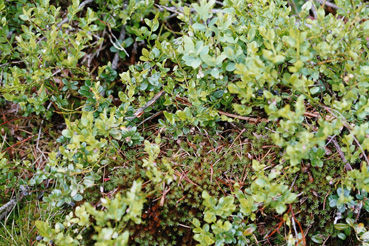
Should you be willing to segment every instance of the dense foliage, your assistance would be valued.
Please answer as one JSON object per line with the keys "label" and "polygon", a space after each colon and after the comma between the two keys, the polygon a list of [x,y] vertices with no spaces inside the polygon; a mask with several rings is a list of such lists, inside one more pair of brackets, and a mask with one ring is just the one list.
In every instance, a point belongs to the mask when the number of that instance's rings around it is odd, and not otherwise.
{"label": "dense foliage", "polygon": [[369,225],[366,217],[369,210],[368,186],[369,116],[369,5],[361,0],[312,1],[252,0],[197,1],[143,0],[52,1],[48,0],[0,0],[0,91],[2,151],[0,157],[0,242],[12,245],[102,245],[316,245],[369,245]]}

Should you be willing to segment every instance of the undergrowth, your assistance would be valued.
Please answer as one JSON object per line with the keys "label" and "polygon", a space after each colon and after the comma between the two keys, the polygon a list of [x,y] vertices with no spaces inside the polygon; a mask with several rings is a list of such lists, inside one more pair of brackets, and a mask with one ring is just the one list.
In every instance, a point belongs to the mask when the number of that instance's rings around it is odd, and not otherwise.
{"label": "undergrowth", "polygon": [[367,3],[359,0],[313,1],[249,0],[201,1],[140,0],[56,1],[47,0],[19,1],[0,1],[0,125],[1,129],[0,178],[0,244],[15,245],[325,245],[368,245],[369,237],[367,214],[369,210],[368,161],[369,137],[368,64],[369,10]]}

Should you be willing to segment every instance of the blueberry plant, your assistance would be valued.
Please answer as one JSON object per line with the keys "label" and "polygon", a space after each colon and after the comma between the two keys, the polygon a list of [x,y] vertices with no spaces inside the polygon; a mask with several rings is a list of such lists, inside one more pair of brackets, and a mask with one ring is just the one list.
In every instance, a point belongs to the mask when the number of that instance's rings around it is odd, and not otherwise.
{"label": "blueberry plant", "polygon": [[[0,102],[4,117],[1,123],[3,139],[0,163],[0,188],[5,192],[0,197],[0,220],[3,232],[10,232],[6,220],[22,216],[25,202],[29,210],[39,207],[39,215],[28,216],[32,239],[38,245],[180,245],[240,245],[261,244],[268,239],[276,245],[300,245],[321,244],[331,240],[332,244],[357,243],[369,245],[369,225],[364,217],[369,210],[368,194],[369,108],[368,90],[369,86],[369,5],[361,0],[343,1],[224,0],[174,1],[135,0],[59,1],[44,0],[20,1],[0,1]],[[36,131],[32,129],[28,138],[10,138],[21,118],[38,125]],[[16,156],[10,151],[28,143],[38,151],[40,143],[45,143],[46,154]],[[323,218],[325,231],[311,230],[310,221],[315,216]],[[23,227],[12,230],[8,240],[23,242]],[[299,214],[306,197],[318,209]],[[319,195],[315,190],[319,183],[330,186],[325,195]],[[330,173],[325,178],[316,174],[321,180],[314,180],[314,174],[320,171]],[[15,112],[14,119],[8,120],[5,115]],[[237,131],[236,135],[229,134],[227,127]],[[18,212],[8,209],[17,206]]]}

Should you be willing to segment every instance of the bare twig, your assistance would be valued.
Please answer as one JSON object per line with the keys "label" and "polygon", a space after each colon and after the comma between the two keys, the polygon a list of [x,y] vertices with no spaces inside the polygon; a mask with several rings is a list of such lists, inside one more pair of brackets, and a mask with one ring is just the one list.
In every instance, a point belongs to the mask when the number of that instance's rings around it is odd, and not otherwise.
{"label": "bare twig", "polygon": [[83,2],[79,5],[79,7],[77,8],[81,9],[86,5],[94,1],[95,0],[87,0]]}
{"label": "bare twig", "polygon": [[327,245],[325,244],[330,237],[331,236],[330,233],[323,243],[322,246],[323,246]]}
{"label": "bare twig", "polygon": [[324,6],[325,5],[332,8],[337,9],[342,9],[337,6],[337,5],[326,0],[315,0]]}
{"label": "bare twig", "polygon": [[296,238],[298,238],[298,234],[295,222],[294,217],[292,217],[292,221],[293,229],[294,229]]}
{"label": "bare twig", "polygon": [[[128,58],[129,56],[129,55],[122,45],[121,45],[119,41],[116,37],[112,32],[110,29],[110,27],[108,27],[109,29],[110,34],[108,34],[109,39],[112,45],[117,49],[121,51],[124,51],[127,56]],[[114,40],[113,42],[112,38],[113,36]]]}
{"label": "bare twig", "polygon": [[170,188],[164,191],[160,200],[160,205],[161,207],[164,206],[165,197],[167,193],[172,189]]}
{"label": "bare twig", "polygon": [[[102,50],[107,46],[103,46],[103,42],[101,42],[97,50],[93,53],[88,55],[87,66],[88,67],[90,67],[93,59],[95,58],[93,57],[98,57],[101,51]],[[102,37],[103,39],[106,33],[106,29],[104,29],[102,34],[101,37],[96,35],[93,35],[93,37],[94,37],[98,40],[102,39]],[[82,63],[84,62],[83,60]]]}
{"label": "bare twig", "polygon": [[13,198],[8,202],[2,206],[0,208],[0,220],[1,220],[7,216],[13,209],[16,205],[24,196],[28,195],[28,187],[24,187],[22,184],[20,187],[20,192],[15,196],[17,197]]}
{"label": "bare twig", "polygon": [[133,114],[135,115],[131,117],[127,117],[124,119],[128,120],[131,120],[137,118],[138,118],[143,114],[145,109],[154,104],[165,92],[166,91],[162,90],[158,93],[149,101],[142,107],[141,107]]}
{"label": "bare twig", "polygon": [[351,171],[352,169],[351,165],[350,164],[345,157],[345,156],[340,147],[337,141],[333,138],[331,138],[331,140],[333,143],[340,156],[342,160],[345,164],[345,168],[347,171]]}
{"label": "bare twig", "polygon": [[[158,10],[163,11],[163,9],[165,9],[178,15],[179,14],[183,14],[184,12],[184,7],[179,7],[179,8],[172,6],[174,7],[169,7],[156,4],[155,5],[160,9]],[[222,12],[225,10],[219,9],[212,9],[211,12],[214,13]],[[196,12],[196,11],[193,7],[192,9],[191,7],[190,12]]]}
{"label": "bare twig", "polygon": [[2,206],[0,208],[0,220],[1,220],[9,214],[9,213],[16,204],[16,199],[14,198],[12,199],[8,202]]}
{"label": "bare twig", "polygon": [[178,223],[178,225],[183,227],[185,228],[192,229],[190,228],[192,227],[188,226]]}
{"label": "bare twig", "polygon": [[362,200],[359,204],[359,207],[357,208],[355,208],[357,212],[356,220],[355,221],[357,222],[360,215],[361,210],[363,205],[363,201]]}
{"label": "bare twig", "polygon": [[267,122],[270,120],[264,119],[258,119],[250,117],[241,116],[234,114],[229,113],[221,111],[219,111],[218,112],[220,115],[224,115],[228,117],[244,120],[251,122],[257,123],[262,122]]}
{"label": "bare twig", "polygon": [[[85,1],[80,4],[78,8],[79,10],[81,9],[86,5],[94,1],[95,0],[87,0]],[[57,26],[60,27],[64,24],[68,22],[69,21],[68,17],[64,18]]]}
{"label": "bare twig", "polygon": [[[116,52],[112,62],[112,69],[115,70],[117,69],[119,60],[119,52]],[[118,40],[120,43],[124,41],[125,37],[125,25],[123,25],[121,29],[121,30]]]}
{"label": "bare twig", "polygon": [[[301,232],[303,244],[304,245],[306,246],[307,244],[306,245],[306,240],[304,232],[301,225],[296,219],[295,216],[294,212],[293,211],[292,206],[293,205],[289,204],[291,212],[291,214],[294,220],[295,220],[299,227]],[[307,236],[307,231],[306,234]]]}
{"label": "bare twig", "polygon": [[[355,135],[353,133],[352,135],[356,143],[360,149],[364,157],[366,162],[369,164],[369,160],[359,141],[357,139]],[[348,123],[346,119],[341,113],[337,111],[338,114],[344,119],[343,124],[348,130],[351,134],[352,132],[352,128]],[[325,107],[325,109],[335,117],[338,118],[332,111],[329,107]]]}
{"label": "bare twig", "polygon": [[328,196],[330,192],[330,188],[326,195],[323,203],[323,210],[325,210],[326,199]]}
{"label": "bare twig", "polygon": [[359,147],[363,155],[365,160],[366,160],[367,164],[369,164],[369,161],[367,156],[360,143],[355,136],[354,134],[353,136],[354,140]]}
{"label": "bare twig", "polygon": [[294,185],[296,180],[299,175],[300,174],[296,174],[296,175],[290,187],[290,191],[292,189],[293,185]]}
{"label": "bare twig", "polygon": [[[255,123],[263,122],[267,122],[270,120],[264,119],[260,119],[249,117],[241,116],[234,114],[229,113],[218,110],[217,112],[221,115],[224,115],[228,117],[239,119]],[[187,98],[183,97],[176,96],[176,99],[178,99],[182,101],[182,103],[188,106],[192,106],[191,102],[190,104]]]}
{"label": "bare twig", "polygon": [[139,124],[136,126],[138,127],[147,121],[156,117],[161,114],[162,114],[163,111],[160,111],[150,116],[144,120]]}
{"label": "bare twig", "polygon": [[6,149],[1,151],[1,153],[3,153],[10,150],[11,149],[31,139],[35,136],[33,135],[32,135],[27,138],[20,141],[16,143],[11,146],[7,147]]}
{"label": "bare twig", "polygon": [[231,145],[227,150],[222,157],[217,160],[213,165],[214,166],[221,160],[222,160],[229,151],[233,146],[234,144],[240,136],[244,133],[246,129],[243,129],[234,140]]}

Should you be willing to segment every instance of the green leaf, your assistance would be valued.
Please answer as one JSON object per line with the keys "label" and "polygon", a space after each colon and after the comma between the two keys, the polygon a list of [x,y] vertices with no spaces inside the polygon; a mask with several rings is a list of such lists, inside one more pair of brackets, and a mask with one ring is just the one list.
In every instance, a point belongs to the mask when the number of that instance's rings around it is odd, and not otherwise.
{"label": "green leaf", "polygon": [[216,221],[216,216],[214,212],[212,211],[207,211],[205,212],[204,213],[204,221],[208,223],[212,223]]}
{"label": "green leaf", "polygon": [[119,140],[122,138],[122,131],[115,128],[112,128],[109,132],[109,133],[114,139]]}
{"label": "green leaf", "polygon": [[323,7],[321,7],[317,10],[318,18],[319,19],[323,19],[325,15],[325,11]]}
{"label": "green leaf", "polygon": [[73,198],[73,200],[77,201],[81,201],[83,199],[82,195],[78,194],[76,194]]}
{"label": "green leaf", "polygon": [[250,236],[256,231],[257,227],[255,224],[250,224],[250,226],[249,224],[245,230],[242,235],[248,237],[246,236]]}
{"label": "green leaf", "polygon": [[253,197],[248,197],[246,200],[245,198],[239,199],[240,205],[240,210],[244,215],[245,216],[250,216],[252,212],[256,211],[257,207],[257,204],[255,204],[253,199],[251,198]]}
{"label": "green leaf", "polygon": [[231,82],[228,86],[228,89],[230,93],[238,94],[240,92],[240,88],[234,84],[232,83]]}
{"label": "green leaf", "polygon": [[339,239],[344,240],[346,239],[346,235],[343,233],[338,233],[337,235]]}
{"label": "green leaf", "polygon": [[73,136],[72,132],[68,129],[66,129],[62,131],[62,135],[67,138],[72,138]]}
{"label": "green leaf", "polygon": [[206,31],[206,26],[202,24],[198,23],[196,23],[192,25],[192,28],[196,29],[194,30],[202,31]]}
{"label": "green leaf", "polygon": [[275,208],[278,214],[281,214],[286,211],[287,207],[285,204],[283,204],[279,203]]}
{"label": "green leaf", "polygon": [[364,241],[368,241],[369,239],[369,232],[366,232],[360,236],[360,239]]}
{"label": "green leaf", "polygon": [[335,229],[339,230],[343,230],[351,227],[348,226],[350,225],[348,225],[345,223],[336,223],[334,226]]}
{"label": "green leaf", "polygon": [[318,244],[322,244],[325,238],[326,237],[322,234],[316,234],[311,237],[312,241]]}
{"label": "green leaf", "polygon": [[197,4],[193,4],[193,7],[199,15],[201,19],[205,22],[211,17],[212,17],[212,12],[211,14],[210,10],[215,3],[215,0],[208,0],[210,1],[205,0],[201,0],[200,3],[200,5]]}
{"label": "green leaf", "polygon": [[252,107],[248,107],[244,105],[238,104],[232,104],[232,105],[237,113],[241,115],[249,115],[252,111]]}
{"label": "green leaf", "polygon": [[192,223],[195,227],[200,227],[201,226],[200,222],[197,218],[193,218]]}
{"label": "green leaf", "polygon": [[37,221],[36,220],[35,225],[38,230],[38,232],[42,237],[51,238],[53,234],[53,231],[47,222],[41,221]]}
{"label": "green leaf", "polygon": [[366,75],[369,75],[369,66],[361,66],[361,72]]}
{"label": "green leaf", "polygon": [[174,114],[164,111],[164,115],[166,118],[170,123],[170,124],[174,125],[175,123],[175,118]]}
{"label": "green leaf", "polygon": [[19,15],[19,18],[24,21],[28,21],[29,19],[30,18],[26,15],[22,14],[23,15]]}
{"label": "green leaf", "polygon": [[311,9],[312,5],[312,1],[310,0],[308,1],[306,1],[301,8],[303,10],[309,11]]}
{"label": "green leaf", "polygon": [[265,177],[260,177],[254,181],[255,183],[256,184],[260,186],[260,187],[264,187],[269,185],[269,184]]}

